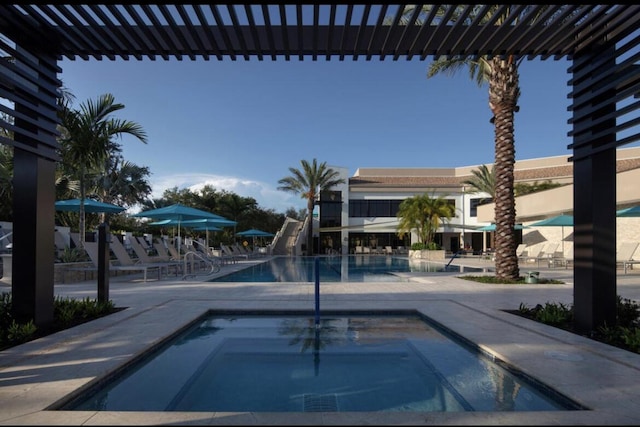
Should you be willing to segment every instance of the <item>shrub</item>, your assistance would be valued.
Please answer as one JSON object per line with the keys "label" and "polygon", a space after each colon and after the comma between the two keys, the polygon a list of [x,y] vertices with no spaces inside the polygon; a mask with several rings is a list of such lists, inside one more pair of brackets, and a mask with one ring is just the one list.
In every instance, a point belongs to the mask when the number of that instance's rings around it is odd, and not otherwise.
{"label": "shrub", "polygon": [[59,262],[64,263],[68,263],[84,261],[86,260],[86,257],[84,251],[78,248],[70,248],[69,246],[65,246],[64,250],[62,252],[59,257]]}
{"label": "shrub", "polygon": [[[585,335],[589,338],[636,353],[640,353],[640,329],[639,325],[640,315],[640,305],[629,299],[624,299],[618,296],[616,325],[606,325]],[[527,307],[523,302],[515,313],[539,322],[564,329],[573,332],[573,307],[560,303],[556,304],[547,302],[544,306],[539,304],[532,308]]]}
{"label": "shrub", "polygon": [[54,317],[52,325],[46,330],[39,329],[31,319],[25,323],[17,323],[12,314],[12,302],[11,293],[2,292],[0,296],[0,350],[14,346],[88,321],[119,311],[120,309],[115,307],[112,301],[100,302],[94,299],[87,298],[80,300],[58,297],[54,298]]}
{"label": "shrub", "polygon": [[434,242],[422,243],[424,242],[416,242],[411,245],[411,250],[441,250],[441,246]]}

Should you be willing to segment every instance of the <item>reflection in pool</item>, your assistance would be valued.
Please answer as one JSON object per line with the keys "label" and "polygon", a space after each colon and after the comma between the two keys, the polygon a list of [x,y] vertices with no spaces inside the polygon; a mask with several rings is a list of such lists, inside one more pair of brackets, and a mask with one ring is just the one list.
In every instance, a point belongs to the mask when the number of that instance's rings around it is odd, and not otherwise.
{"label": "reflection in pool", "polygon": [[[347,255],[343,256],[320,256],[320,282],[394,282],[407,280],[393,273],[414,272],[481,272],[487,269],[474,268],[429,262],[401,257],[366,255]],[[214,282],[313,282],[315,278],[315,257],[288,257],[282,256],[212,280]]]}
{"label": "reflection in pool", "polygon": [[490,411],[548,411],[581,409],[573,402],[550,389],[521,376],[444,331],[418,313],[411,311],[363,312],[325,312],[317,328],[312,314],[301,312],[274,312],[270,314],[255,314],[229,311],[210,313],[178,336],[124,369],[122,373],[86,392],[74,402],[65,405],[64,410],[143,411],[297,412],[392,411],[439,412]]}

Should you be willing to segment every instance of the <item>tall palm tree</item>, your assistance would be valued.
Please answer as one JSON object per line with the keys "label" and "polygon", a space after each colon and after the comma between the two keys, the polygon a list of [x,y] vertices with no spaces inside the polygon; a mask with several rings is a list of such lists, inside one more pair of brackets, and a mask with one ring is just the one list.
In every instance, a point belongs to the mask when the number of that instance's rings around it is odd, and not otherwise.
{"label": "tall palm tree", "polygon": [[81,246],[85,238],[85,215],[84,200],[86,196],[87,175],[89,171],[99,170],[104,167],[105,162],[114,146],[111,138],[129,134],[146,144],[147,140],[146,133],[140,125],[134,122],[118,119],[111,117],[113,113],[124,108],[124,104],[116,103],[113,95],[105,94],[98,97],[96,101],[88,100],[80,105],[80,110],[71,109],[66,103],[62,103],[60,111],[61,135],[60,140],[62,161],[68,166],[68,170],[76,170],[79,183],[81,201],[79,215],[79,227]]}
{"label": "tall palm tree", "polygon": [[455,216],[455,206],[448,201],[444,196],[433,197],[428,194],[424,194],[411,197],[402,201],[399,207],[397,215],[399,219],[398,228],[398,235],[401,237],[406,233],[416,230],[418,237],[419,243],[424,243],[430,246],[434,241],[436,232],[442,221],[447,220]]}
{"label": "tall palm tree", "polygon": [[307,220],[308,224],[307,243],[307,254],[312,255],[313,239],[313,224],[312,217],[315,204],[318,197],[321,192],[328,190],[337,185],[346,183],[345,179],[339,177],[339,172],[327,166],[325,161],[319,164],[315,158],[310,163],[305,160],[301,160],[302,169],[288,168],[291,175],[283,178],[278,181],[278,189],[284,191],[291,192],[299,195],[307,201]]}
{"label": "tall palm tree", "polygon": [[[514,175],[515,152],[514,137],[514,116],[518,109],[518,100],[520,95],[518,67],[523,58],[510,54],[503,56],[492,57],[442,56],[434,60],[428,68],[427,79],[443,72],[451,76],[464,67],[468,68],[470,76],[480,87],[488,83],[489,89],[489,106],[493,115],[491,121],[494,125],[495,153],[495,189],[494,193],[496,230],[495,249],[496,277],[505,280],[513,280],[519,277],[518,259],[516,254],[517,240],[514,232],[515,220]],[[416,5],[409,5],[404,7],[402,23],[421,25],[423,13],[431,11],[432,5],[423,6],[419,12]],[[451,5],[441,7],[436,13],[441,17],[445,16],[449,7],[456,7],[449,20],[464,19],[470,25],[480,13],[484,13],[484,6],[477,6],[465,18],[458,11],[463,9]],[[495,4],[483,17],[481,24],[485,24],[496,17],[499,6]],[[511,9],[507,8],[505,14],[496,18],[495,25],[501,25],[509,16]]]}

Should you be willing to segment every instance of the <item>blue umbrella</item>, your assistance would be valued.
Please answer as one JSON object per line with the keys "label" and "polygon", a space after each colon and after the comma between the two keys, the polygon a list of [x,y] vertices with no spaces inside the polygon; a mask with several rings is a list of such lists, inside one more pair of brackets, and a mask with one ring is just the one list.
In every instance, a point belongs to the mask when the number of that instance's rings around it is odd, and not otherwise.
{"label": "blue umbrella", "polygon": [[237,235],[245,236],[250,237],[269,237],[274,236],[274,234],[264,231],[256,229],[251,229],[240,232],[238,232]]}
{"label": "blue umbrella", "polygon": [[[475,230],[482,231],[494,231],[496,230],[496,226],[495,223],[492,223],[492,224],[481,227]],[[517,230],[521,230],[524,228],[528,228],[520,224],[516,224],[514,229]]]}
{"label": "blue umbrella", "polygon": [[257,229],[250,229],[240,232],[238,232],[237,235],[248,237],[252,237],[253,243],[254,248],[255,246],[255,238],[258,237],[270,237],[274,236],[274,234],[264,231]]}
{"label": "blue umbrella", "polygon": [[141,217],[152,218],[160,220],[172,220],[177,221],[178,231],[178,250],[180,250],[180,223],[187,220],[202,219],[225,219],[220,216],[207,211],[202,210],[186,206],[179,203],[161,208],[144,211],[133,215],[135,217]]}
{"label": "blue umbrella", "polygon": [[[84,199],[84,208],[86,213],[118,213],[124,211],[126,208],[119,206],[90,199]],[[58,211],[66,211],[79,212],[80,210],[81,199],[70,199],[66,200],[55,201],[55,209]]]}
{"label": "blue umbrella", "polygon": [[156,225],[160,226],[169,225],[177,225],[181,224],[182,226],[191,228],[196,231],[206,231],[206,240],[208,245],[209,239],[209,231],[221,231],[224,226],[237,225],[236,221],[229,220],[221,216],[217,216],[220,217],[215,219],[209,218],[187,220],[180,222],[176,220],[165,220],[149,223],[149,225]]}
{"label": "blue umbrella", "polygon": [[557,216],[551,217],[528,225],[531,227],[535,227],[556,226],[562,227],[562,241],[561,239],[562,247],[562,251],[564,254],[564,226],[573,226],[573,215],[568,215],[562,214]]}
{"label": "blue umbrella", "polygon": [[616,216],[619,217],[640,217],[640,206],[635,206],[616,211]]}

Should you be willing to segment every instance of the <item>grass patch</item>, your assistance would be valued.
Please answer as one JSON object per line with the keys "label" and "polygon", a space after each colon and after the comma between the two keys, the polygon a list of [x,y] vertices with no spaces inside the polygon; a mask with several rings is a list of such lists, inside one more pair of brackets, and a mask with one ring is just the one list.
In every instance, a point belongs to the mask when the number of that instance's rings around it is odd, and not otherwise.
{"label": "grass patch", "polygon": [[[467,275],[465,276],[458,276],[458,278],[466,280],[475,281],[480,283],[501,284],[526,284],[526,276],[521,276],[516,280],[508,280],[500,279],[495,276],[488,275],[484,276],[479,276]],[[537,284],[565,284],[565,282],[560,280],[543,278],[538,278]]]}

